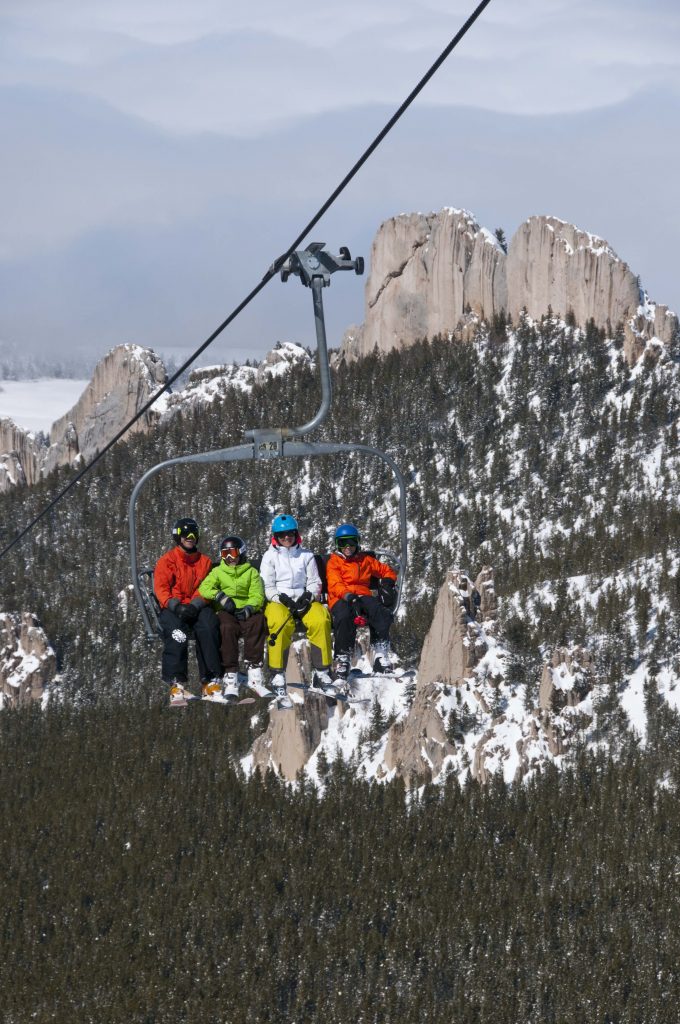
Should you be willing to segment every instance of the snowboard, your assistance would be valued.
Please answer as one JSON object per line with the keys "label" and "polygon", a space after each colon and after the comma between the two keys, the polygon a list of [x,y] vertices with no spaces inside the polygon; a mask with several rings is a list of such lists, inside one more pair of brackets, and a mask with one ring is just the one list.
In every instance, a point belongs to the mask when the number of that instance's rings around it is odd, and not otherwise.
{"label": "snowboard", "polygon": [[301,689],[306,693],[313,693],[325,697],[334,704],[338,702],[347,704],[358,703],[365,703],[369,702],[369,698],[363,698],[353,697],[351,692],[346,694],[339,692],[331,694],[323,690],[304,683],[290,683],[288,687],[293,687]]}

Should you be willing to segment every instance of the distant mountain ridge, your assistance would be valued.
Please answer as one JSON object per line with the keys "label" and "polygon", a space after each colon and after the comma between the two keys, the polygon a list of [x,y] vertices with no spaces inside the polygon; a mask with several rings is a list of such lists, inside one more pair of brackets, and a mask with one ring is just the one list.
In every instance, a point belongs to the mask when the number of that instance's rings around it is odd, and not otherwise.
{"label": "distant mountain ridge", "polygon": [[[469,341],[483,322],[518,320],[523,310],[536,320],[549,311],[582,327],[590,320],[613,335],[621,331],[624,355],[632,366],[651,343],[669,347],[678,329],[678,317],[666,307],[650,302],[637,277],[603,240],[554,217],[531,217],[517,230],[506,251],[494,234],[478,225],[469,212],[447,207],[438,214],[404,214],[382,223],[374,239],[366,288],[366,316],[363,326],[347,328],[339,356],[349,358],[411,345],[416,341],[437,336]],[[7,418],[0,418],[0,492],[20,484],[33,484],[57,467],[93,457],[167,380],[166,368],[155,352],[137,345],[122,345],[112,350],[96,366],[92,381],[76,405],[53,424],[47,448]],[[263,374],[281,373],[305,354],[297,345],[275,348],[257,368],[224,366],[193,371],[184,390],[164,396],[133,429],[146,430],[164,414],[212,398],[232,382],[242,380],[246,388],[263,379]]]}

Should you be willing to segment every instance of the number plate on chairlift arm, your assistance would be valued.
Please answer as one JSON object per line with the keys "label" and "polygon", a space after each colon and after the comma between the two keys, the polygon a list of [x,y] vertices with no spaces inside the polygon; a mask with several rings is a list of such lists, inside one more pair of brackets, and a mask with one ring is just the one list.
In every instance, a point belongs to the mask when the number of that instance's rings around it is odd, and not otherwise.
{"label": "number plate on chairlift arm", "polygon": [[283,453],[283,438],[281,430],[252,430],[254,449],[254,457],[258,459],[267,459],[280,458]]}

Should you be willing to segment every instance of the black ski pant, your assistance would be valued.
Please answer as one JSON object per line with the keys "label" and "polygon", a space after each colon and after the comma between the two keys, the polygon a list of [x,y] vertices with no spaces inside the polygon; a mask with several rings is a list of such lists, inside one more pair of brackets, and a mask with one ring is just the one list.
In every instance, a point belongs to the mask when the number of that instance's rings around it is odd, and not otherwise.
{"label": "black ski pant", "polygon": [[393,619],[392,613],[376,598],[372,596],[360,596],[356,603],[351,606],[344,600],[337,601],[333,606],[331,613],[334,635],[334,652],[336,657],[340,654],[349,654],[353,653],[356,640],[356,633],[357,627],[354,621],[355,615],[363,615],[367,620],[370,628],[372,641],[387,641],[389,637],[389,632]]}
{"label": "black ski pant", "polygon": [[222,678],[222,666],[220,654],[220,634],[217,616],[210,606],[205,606],[201,610],[195,623],[191,626],[184,623],[172,612],[167,608],[160,610],[159,619],[163,633],[164,645],[162,660],[162,680],[169,683],[175,680],[182,683],[188,682],[188,656],[189,640],[192,632],[195,640],[197,661],[201,681]]}
{"label": "black ski pant", "polygon": [[238,646],[239,638],[243,636],[244,644],[244,658],[249,664],[261,666],[264,658],[264,647],[267,631],[265,618],[262,612],[255,612],[248,619],[240,620],[232,614],[221,610],[218,614],[221,639],[221,654],[224,672],[238,672],[239,651]]}

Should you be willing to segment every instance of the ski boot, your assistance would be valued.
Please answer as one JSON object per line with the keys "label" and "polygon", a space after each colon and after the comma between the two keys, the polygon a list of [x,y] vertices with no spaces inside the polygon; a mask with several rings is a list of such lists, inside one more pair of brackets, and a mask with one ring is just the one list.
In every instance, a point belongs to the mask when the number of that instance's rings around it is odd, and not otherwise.
{"label": "ski boot", "polygon": [[247,686],[260,697],[268,697],[273,695],[271,690],[265,685],[263,675],[262,667],[258,665],[253,665],[248,667],[248,671]]}
{"label": "ski boot", "polygon": [[373,674],[381,674],[390,673],[393,669],[393,661],[389,641],[376,641],[374,644],[374,659],[372,668]]}
{"label": "ski boot", "polygon": [[351,661],[349,653],[341,653],[336,656],[335,671],[336,681],[339,681],[341,685],[347,682],[349,676]]}
{"label": "ski boot", "polygon": [[288,694],[287,689],[285,675],[283,672],[276,672],[270,682],[270,686],[276,699],[276,703],[280,709],[289,709],[294,706]]}
{"label": "ski boot", "polygon": [[240,691],[237,672],[228,672],[223,676],[222,683],[222,698],[229,703],[237,703]]}
{"label": "ski boot", "polygon": [[207,701],[220,702],[222,695],[222,686],[218,681],[212,680],[205,680],[202,685],[202,699]]}
{"label": "ski boot", "polygon": [[170,685],[169,703],[171,707],[185,707],[190,700],[196,699],[194,695],[185,688],[185,684],[174,680]]}

